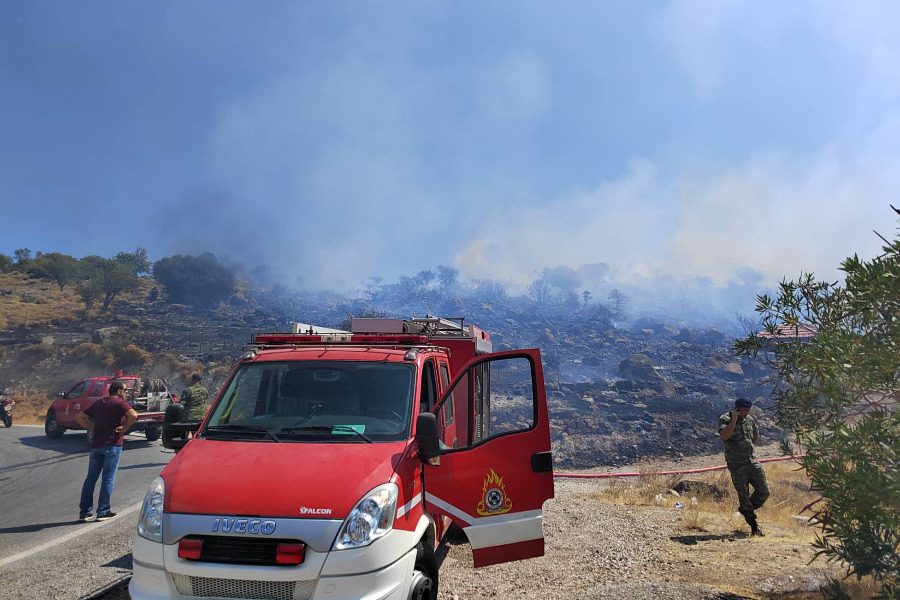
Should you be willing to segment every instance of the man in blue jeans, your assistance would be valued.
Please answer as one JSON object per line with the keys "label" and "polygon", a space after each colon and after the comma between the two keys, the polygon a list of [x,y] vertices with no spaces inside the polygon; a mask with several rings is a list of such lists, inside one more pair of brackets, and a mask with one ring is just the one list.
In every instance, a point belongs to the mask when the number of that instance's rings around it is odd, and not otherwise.
{"label": "man in blue jeans", "polygon": [[109,386],[109,395],[99,400],[77,415],[75,420],[93,434],[91,447],[88,472],[82,488],[79,515],[79,521],[83,522],[92,516],[93,494],[98,478],[102,477],[97,507],[97,521],[107,520],[116,516],[110,509],[111,495],[114,487],[116,473],[124,442],[124,434],[137,420],[138,414],[125,400],[125,387],[121,382],[115,381]]}

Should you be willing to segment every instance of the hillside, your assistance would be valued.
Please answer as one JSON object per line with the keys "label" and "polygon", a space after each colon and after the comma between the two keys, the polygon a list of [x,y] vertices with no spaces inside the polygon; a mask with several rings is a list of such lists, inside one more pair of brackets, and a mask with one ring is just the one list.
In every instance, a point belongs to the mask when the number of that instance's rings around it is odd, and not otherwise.
{"label": "hillside", "polygon": [[[537,346],[543,353],[556,464],[567,467],[615,466],[654,456],[680,457],[719,449],[713,430],[717,418],[738,394],[754,398],[764,441],[782,437],[767,411],[767,372],[760,362],[734,359],[730,338],[714,328],[696,329],[644,318],[630,323],[615,322],[598,306],[585,306],[575,310],[508,299],[490,301],[477,295],[461,297],[433,293],[411,309],[399,300],[386,295],[380,299],[378,314],[409,316],[428,314],[461,315],[490,331],[496,349]],[[145,278],[137,291],[117,298],[108,311],[84,308],[70,290],[60,291],[54,283],[14,273],[0,274],[0,297],[4,327],[0,328],[0,386],[11,387],[19,402],[19,418],[40,422],[51,397],[72,385],[78,378],[121,369],[163,379],[179,392],[190,372],[202,371],[213,390],[225,380],[234,360],[253,332],[286,330],[292,320],[339,327],[349,315],[370,312],[365,302],[336,295],[290,294],[283,290],[246,290],[210,310],[167,302],[152,279]]]}

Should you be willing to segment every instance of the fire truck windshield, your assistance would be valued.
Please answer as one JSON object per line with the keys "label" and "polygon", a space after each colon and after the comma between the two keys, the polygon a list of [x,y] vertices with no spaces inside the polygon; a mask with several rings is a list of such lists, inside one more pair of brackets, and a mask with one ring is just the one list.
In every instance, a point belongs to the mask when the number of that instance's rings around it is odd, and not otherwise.
{"label": "fire truck windshield", "polygon": [[415,375],[415,365],[403,363],[337,361],[250,362],[240,366],[216,405],[202,433],[205,437],[219,439],[250,439],[271,440],[270,431],[282,442],[321,442],[360,443],[406,439],[410,433]]}

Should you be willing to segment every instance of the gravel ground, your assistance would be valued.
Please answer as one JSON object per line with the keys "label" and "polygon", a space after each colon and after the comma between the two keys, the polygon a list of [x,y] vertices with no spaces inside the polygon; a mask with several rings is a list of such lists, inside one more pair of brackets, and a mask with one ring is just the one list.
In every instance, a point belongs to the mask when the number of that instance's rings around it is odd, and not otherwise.
{"label": "gravel ground", "polygon": [[477,600],[494,598],[557,600],[584,598],[642,600],[666,599],[821,598],[815,591],[824,584],[828,573],[820,566],[807,566],[813,555],[807,540],[800,540],[795,530],[773,526],[765,538],[750,538],[741,518],[715,525],[705,532],[690,530],[685,523],[682,511],[667,507],[632,507],[601,501],[596,495],[606,483],[602,480],[557,479],[556,497],[545,505],[546,555],[540,558],[472,570],[469,546],[453,546],[441,570],[440,600]]}
{"label": "gravel ground", "polygon": [[629,507],[599,502],[594,495],[602,483],[595,480],[557,480],[557,497],[545,504],[545,521],[546,555],[540,558],[497,565],[476,570],[470,568],[472,557],[467,545],[452,548],[441,570],[441,600],[472,600],[486,598],[540,598],[544,600],[567,600],[573,598],[711,598],[715,596],[714,589],[707,595],[705,589],[664,581],[647,581],[647,574],[653,571],[660,558],[659,551],[670,535],[669,517],[664,511],[633,512]]}

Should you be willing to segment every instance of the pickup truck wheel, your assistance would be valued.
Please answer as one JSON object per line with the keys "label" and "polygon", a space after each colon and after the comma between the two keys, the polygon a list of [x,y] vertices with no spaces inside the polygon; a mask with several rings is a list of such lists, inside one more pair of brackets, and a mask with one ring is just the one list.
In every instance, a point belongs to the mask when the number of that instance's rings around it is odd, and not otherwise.
{"label": "pickup truck wheel", "polygon": [[417,547],[416,557],[411,587],[410,588],[409,600],[437,600],[438,582],[438,574],[433,550],[422,542],[420,541]]}
{"label": "pickup truck wheel", "polygon": [[145,434],[147,441],[152,442],[157,440],[160,438],[161,432],[160,427],[149,427],[145,430]]}
{"label": "pickup truck wheel", "polygon": [[66,428],[60,425],[56,419],[55,413],[53,410],[49,410],[46,415],[44,428],[46,436],[50,438],[59,438],[65,433]]}

